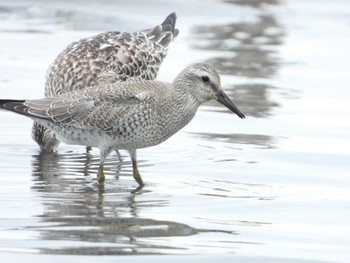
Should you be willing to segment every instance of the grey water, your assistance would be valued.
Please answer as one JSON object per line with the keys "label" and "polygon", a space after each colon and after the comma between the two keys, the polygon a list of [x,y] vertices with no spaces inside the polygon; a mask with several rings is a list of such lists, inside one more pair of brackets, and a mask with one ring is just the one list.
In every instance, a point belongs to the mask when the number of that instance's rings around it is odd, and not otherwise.
{"label": "grey water", "polygon": [[133,179],[130,159],[123,151],[120,156],[113,154],[107,160],[105,186],[98,186],[96,179],[99,156],[97,149],[87,154],[83,147],[62,144],[56,154],[42,154],[31,137],[31,120],[5,112],[0,112],[0,253],[3,262],[18,261],[35,262],[116,260],[133,261],[177,261],[183,259],[198,262],[350,262],[350,63],[350,2],[343,0],[269,0],[117,1],[60,1],[28,0],[8,1],[0,0],[0,84],[1,98],[39,98],[43,96],[45,73],[49,65],[62,49],[75,40],[109,30],[126,31],[146,29],[161,22],[171,12],[177,12],[180,35],[172,44],[157,79],[171,82],[180,70],[190,63],[208,62],[220,71],[224,89],[246,115],[243,121],[215,102],[202,106],[193,121],[181,131],[160,146],[139,150],[139,168],[147,185],[139,192]]}

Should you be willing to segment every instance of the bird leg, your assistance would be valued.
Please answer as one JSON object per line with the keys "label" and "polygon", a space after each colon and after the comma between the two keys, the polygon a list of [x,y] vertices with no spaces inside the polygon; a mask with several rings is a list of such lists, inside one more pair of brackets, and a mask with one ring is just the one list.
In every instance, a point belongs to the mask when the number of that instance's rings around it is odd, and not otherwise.
{"label": "bird leg", "polygon": [[98,181],[99,184],[103,184],[105,180],[105,177],[103,169],[103,164],[100,163],[100,165],[98,171],[97,177]]}
{"label": "bird leg", "polygon": [[100,163],[97,176],[98,182],[98,183],[103,184],[105,180],[105,177],[103,169],[104,169],[104,163],[108,155],[112,152],[113,148],[109,147],[105,147],[107,148],[101,148],[100,151]]}
{"label": "bird leg", "polygon": [[139,185],[141,187],[145,186],[144,185],[144,183],[140,174],[138,170],[136,154],[136,150],[129,150],[129,154],[130,154],[132,160],[133,172],[133,176],[135,180]]}

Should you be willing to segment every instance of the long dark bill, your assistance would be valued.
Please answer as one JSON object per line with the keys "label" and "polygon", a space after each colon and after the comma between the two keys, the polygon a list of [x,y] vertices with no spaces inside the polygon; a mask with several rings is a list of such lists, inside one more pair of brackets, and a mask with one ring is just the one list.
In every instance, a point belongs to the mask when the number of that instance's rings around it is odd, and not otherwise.
{"label": "long dark bill", "polygon": [[217,101],[218,101],[222,104],[228,108],[233,112],[237,114],[241,119],[245,118],[245,115],[237,108],[229,97],[222,91],[220,91],[220,92],[217,96]]}

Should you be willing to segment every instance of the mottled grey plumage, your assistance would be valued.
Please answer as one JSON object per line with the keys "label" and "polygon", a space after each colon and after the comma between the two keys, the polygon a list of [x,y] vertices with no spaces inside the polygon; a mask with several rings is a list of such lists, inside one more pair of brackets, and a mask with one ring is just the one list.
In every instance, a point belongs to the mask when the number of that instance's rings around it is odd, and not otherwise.
{"label": "mottled grey plumage", "polygon": [[[176,14],[172,13],[166,18],[162,24],[150,29],[132,33],[124,32],[108,32],[99,34],[89,38],[82,39],[69,45],[55,60],[48,69],[45,86],[45,97],[54,97],[68,92],[80,90],[98,83],[108,78],[108,82],[151,80],[155,79],[159,68],[167,53],[168,47],[172,39],[178,35],[178,31],[175,27],[176,19]],[[34,122],[32,133],[32,137],[38,143],[42,150],[51,152],[56,150],[59,142],[51,132],[39,124]]]}
{"label": "mottled grey plumage", "polygon": [[100,148],[101,158],[98,176],[99,183],[104,181],[103,166],[105,159],[112,150],[119,149],[128,150],[131,156],[133,165],[133,176],[141,187],[143,182],[137,168],[136,149],[157,145],[167,139],[189,123],[194,116],[200,104],[211,99],[215,99],[226,106],[240,117],[245,117],[222,90],[219,75],[216,70],[205,64],[193,64],[184,69],[176,78],[172,84],[159,81],[119,82],[105,80],[97,83],[83,90],[63,94],[59,96],[37,100],[18,101],[14,100],[0,100],[0,107],[29,117],[54,132],[58,139],[69,144],[86,145]]}

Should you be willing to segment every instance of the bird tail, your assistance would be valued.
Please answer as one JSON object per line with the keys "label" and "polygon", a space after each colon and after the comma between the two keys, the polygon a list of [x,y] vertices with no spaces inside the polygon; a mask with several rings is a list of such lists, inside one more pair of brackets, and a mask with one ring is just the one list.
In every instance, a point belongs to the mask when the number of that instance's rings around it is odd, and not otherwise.
{"label": "bird tail", "polygon": [[179,30],[175,28],[176,22],[177,17],[175,12],[172,12],[172,13],[168,15],[161,25],[162,27],[162,31],[172,32],[173,38],[174,38],[178,35],[179,31]]}
{"label": "bird tail", "polygon": [[36,119],[51,120],[50,116],[46,116],[34,113],[31,108],[26,105],[26,101],[24,100],[1,99],[0,99],[0,109],[6,110],[31,118],[35,120]]}
{"label": "bird tail", "polygon": [[10,111],[16,112],[20,109],[18,108],[25,106],[23,105],[25,101],[23,100],[18,100],[4,99],[0,99],[0,109],[2,109]]}
{"label": "bird tail", "polygon": [[163,46],[167,48],[172,40],[179,34],[179,30],[175,28],[176,22],[176,15],[173,11],[173,13],[169,14],[166,18],[162,23],[163,24],[154,27],[150,29],[144,31],[146,34],[148,39],[154,42],[156,42]]}

